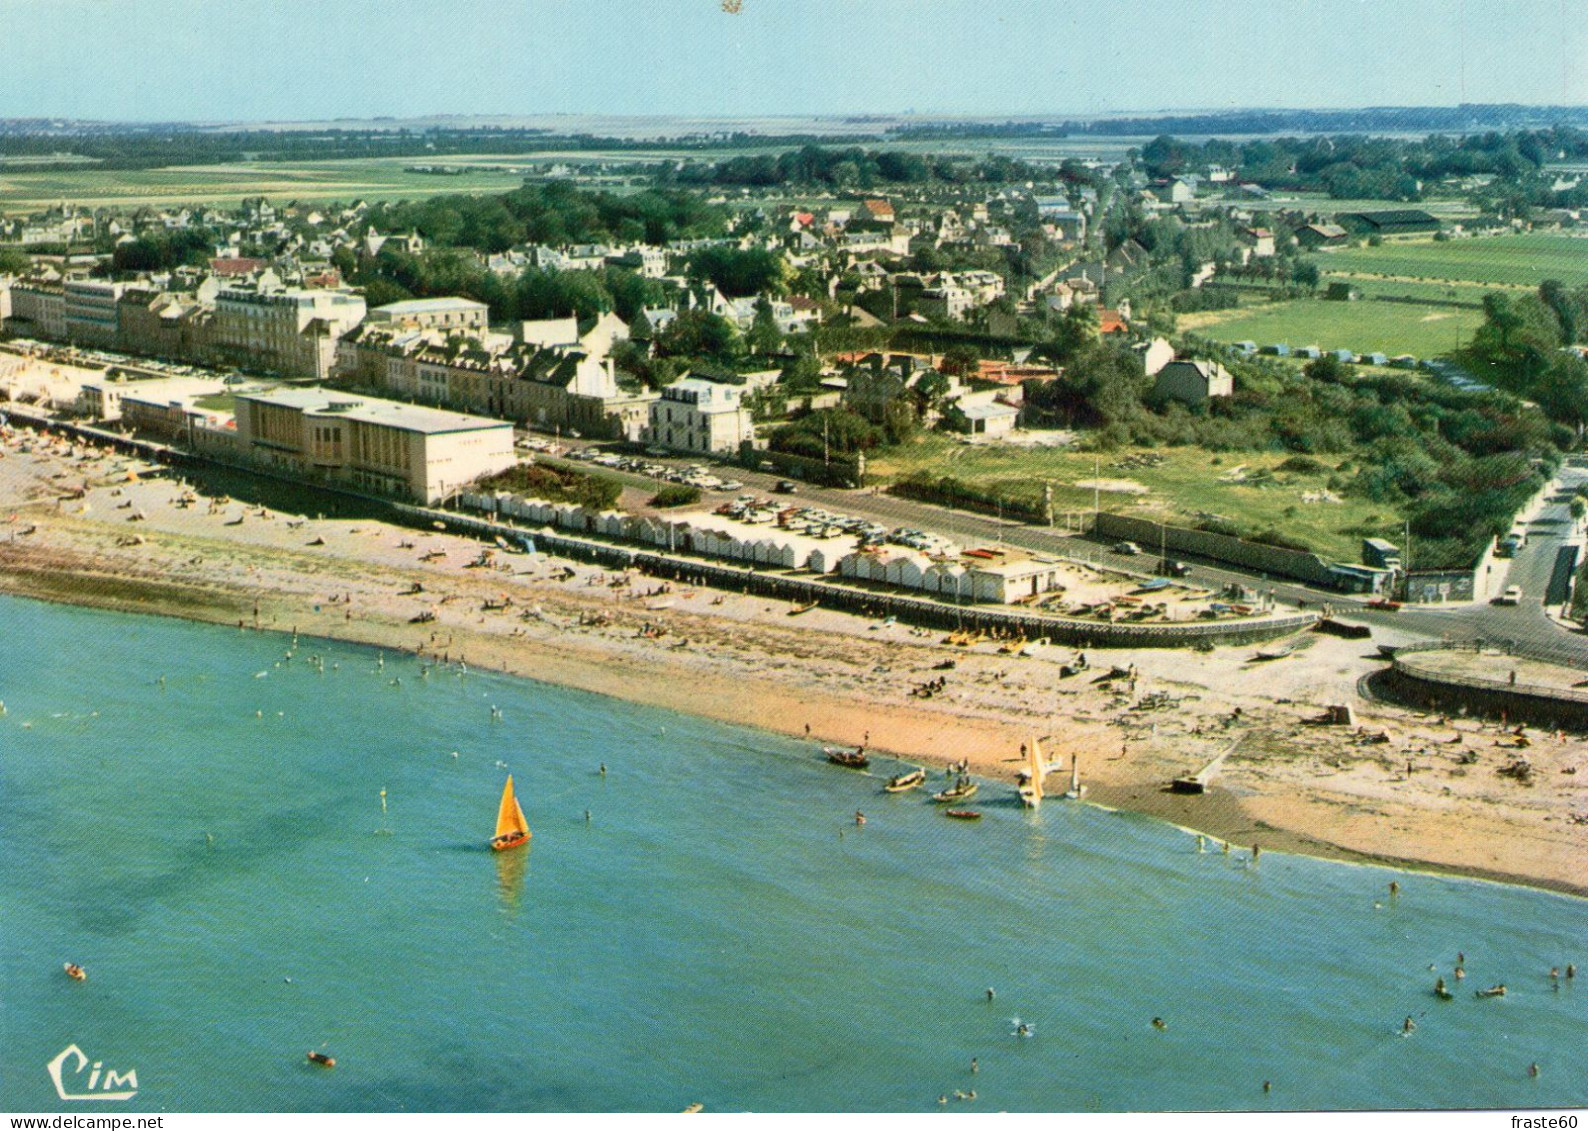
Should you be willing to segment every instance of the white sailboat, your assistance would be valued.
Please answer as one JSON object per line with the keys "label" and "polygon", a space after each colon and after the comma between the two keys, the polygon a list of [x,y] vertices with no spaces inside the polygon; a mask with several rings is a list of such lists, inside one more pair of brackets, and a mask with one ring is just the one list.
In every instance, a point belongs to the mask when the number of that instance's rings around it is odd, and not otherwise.
{"label": "white sailboat", "polygon": [[1047,767],[1042,758],[1038,739],[1033,736],[1028,746],[1029,767],[1022,775],[1018,791],[1021,800],[1024,805],[1031,808],[1039,807],[1044,794],[1043,787],[1043,779],[1047,771]]}

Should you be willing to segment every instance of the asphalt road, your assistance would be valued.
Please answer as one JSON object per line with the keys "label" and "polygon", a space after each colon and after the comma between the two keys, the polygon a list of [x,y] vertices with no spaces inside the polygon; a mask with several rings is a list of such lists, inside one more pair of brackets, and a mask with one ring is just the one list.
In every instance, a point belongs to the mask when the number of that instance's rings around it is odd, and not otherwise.
{"label": "asphalt road", "polygon": [[[1347,595],[1285,579],[1271,579],[1173,551],[1168,555],[1193,566],[1189,581],[1216,590],[1233,583],[1272,592],[1279,603],[1314,609],[1324,605],[1355,620],[1398,633],[1437,639],[1512,641],[1541,657],[1588,668],[1588,635],[1563,627],[1544,613],[1544,600],[1558,606],[1565,596],[1564,548],[1573,527],[1567,504],[1575,486],[1588,482],[1588,466],[1564,467],[1557,480],[1558,491],[1528,526],[1528,542],[1513,559],[1496,561],[1495,567],[1508,570],[1503,584],[1520,586],[1523,596],[1518,607],[1466,604],[1447,607],[1407,606],[1396,612],[1366,609],[1364,597]],[[1005,545],[1081,559],[1130,572],[1151,574],[1160,556],[1156,547],[1142,545],[1142,555],[1115,554],[1107,545],[1079,535],[985,515],[863,490],[829,488],[800,483],[788,501],[867,518],[887,526],[916,528],[948,536],[966,545]],[[771,497],[780,476],[729,465],[713,472],[743,482],[742,491]],[[657,484],[656,480],[572,461],[567,466],[601,472],[635,484]],[[700,459],[656,458],[652,462],[681,467],[702,463]],[[739,492],[708,492],[705,500],[726,499]]]}

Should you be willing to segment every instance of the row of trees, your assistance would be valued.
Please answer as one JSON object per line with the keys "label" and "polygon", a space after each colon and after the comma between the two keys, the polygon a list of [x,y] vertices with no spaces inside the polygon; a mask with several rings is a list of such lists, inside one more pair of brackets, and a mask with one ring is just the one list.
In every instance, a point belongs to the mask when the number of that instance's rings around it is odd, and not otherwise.
{"label": "row of trees", "polygon": [[698,162],[679,168],[667,165],[659,175],[659,183],[666,185],[772,187],[792,184],[825,186],[836,189],[868,189],[882,185],[967,184],[1003,184],[1035,180],[1052,181],[1053,171],[999,155],[973,160],[955,156],[922,154],[901,150],[868,150],[857,147],[830,149],[813,144],[785,152],[738,156],[712,163]]}
{"label": "row of trees", "polygon": [[693,192],[656,190],[626,195],[587,191],[566,180],[527,184],[507,194],[476,196],[454,195],[374,205],[367,216],[371,225],[382,231],[417,231],[436,246],[470,247],[486,253],[498,253],[525,242],[555,245],[604,242],[664,244],[674,240],[722,236],[728,229],[728,213]]}
{"label": "row of trees", "polygon": [[1335,198],[1420,199],[1424,182],[1483,174],[1511,182],[1537,173],[1557,152],[1573,157],[1588,156],[1588,132],[1567,125],[1542,129],[1449,136],[1437,134],[1420,139],[1357,135],[1268,138],[1239,143],[1216,137],[1199,144],[1163,134],[1140,149],[1140,159],[1149,176],[1172,177],[1216,164],[1235,170],[1240,177],[1272,187],[1327,191]]}

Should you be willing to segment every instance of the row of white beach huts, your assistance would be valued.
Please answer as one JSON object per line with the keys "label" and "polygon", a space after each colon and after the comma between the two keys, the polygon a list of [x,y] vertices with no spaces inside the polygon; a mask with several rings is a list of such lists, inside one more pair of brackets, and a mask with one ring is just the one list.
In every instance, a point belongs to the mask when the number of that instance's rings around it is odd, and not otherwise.
{"label": "row of white beach huts", "polygon": [[542,525],[675,551],[785,569],[795,569],[923,591],[971,603],[1014,603],[1062,588],[1059,561],[1015,552],[983,550],[956,557],[935,557],[902,547],[856,548],[853,540],[810,546],[806,537],[774,530],[739,533],[690,520],[631,515],[609,510],[591,511],[572,503],[556,503],[504,493],[466,493],[460,497],[463,506],[529,524]]}

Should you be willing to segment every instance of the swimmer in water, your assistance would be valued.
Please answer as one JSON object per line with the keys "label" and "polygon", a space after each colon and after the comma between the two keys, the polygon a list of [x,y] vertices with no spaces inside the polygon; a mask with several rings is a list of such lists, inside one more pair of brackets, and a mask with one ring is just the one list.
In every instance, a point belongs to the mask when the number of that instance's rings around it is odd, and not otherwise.
{"label": "swimmer in water", "polygon": [[1167,1027],[1167,1023],[1160,1017],[1154,1017],[1151,1023],[1154,1029],[1160,1031],[1166,1031]]}

